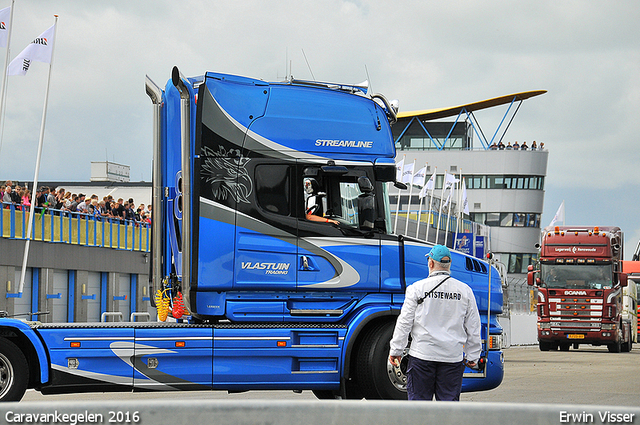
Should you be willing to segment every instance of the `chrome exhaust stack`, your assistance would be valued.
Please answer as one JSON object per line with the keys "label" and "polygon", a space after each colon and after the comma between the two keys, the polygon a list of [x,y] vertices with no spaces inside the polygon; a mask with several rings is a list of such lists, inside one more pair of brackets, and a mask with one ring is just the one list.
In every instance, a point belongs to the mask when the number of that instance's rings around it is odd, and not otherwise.
{"label": "chrome exhaust stack", "polygon": [[181,234],[182,244],[182,292],[184,301],[189,311],[193,311],[190,301],[191,275],[191,239],[192,223],[191,164],[190,157],[191,137],[190,133],[191,125],[190,104],[191,100],[185,77],[180,72],[176,66],[172,71],[172,82],[179,92],[181,100],[181,157],[182,179],[182,187],[177,189],[182,192],[182,230]]}
{"label": "chrome exhaust stack", "polygon": [[152,234],[151,255],[152,259],[151,270],[149,280],[152,291],[150,298],[153,302],[156,291],[161,288],[162,277],[162,242],[163,238],[162,229],[162,193],[163,189],[162,182],[162,155],[161,148],[162,126],[161,118],[162,108],[162,99],[163,91],[147,75],[145,78],[146,94],[150,97],[153,104],[153,154],[152,177]]}

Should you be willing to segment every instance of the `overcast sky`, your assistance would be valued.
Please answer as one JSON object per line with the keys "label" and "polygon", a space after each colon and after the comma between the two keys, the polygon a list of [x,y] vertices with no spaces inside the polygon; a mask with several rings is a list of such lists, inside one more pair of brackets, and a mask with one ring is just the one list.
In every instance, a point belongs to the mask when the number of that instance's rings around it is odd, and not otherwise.
{"label": "overcast sky", "polygon": [[[125,0],[96,1],[74,0],[16,0],[11,47],[11,59],[54,22],[54,13],[59,15],[40,180],[89,180],[91,161],[113,161],[131,166],[131,181],[151,179],[151,139],[152,107],[143,87],[145,74],[164,87],[174,64],[188,77],[211,71],[237,74],[268,80],[282,80],[289,64],[295,78],[320,80],[355,83],[370,79],[372,89],[400,102],[403,111],[452,106],[523,91],[547,89],[548,93],[524,102],[504,141],[544,141],[550,152],[542,222],[547,225],[564,199],[567,224],[618,225],[626,232],[627,259],[640,238],[639,204],[640,172],[637,149],[640,103],[640,2],[620,0],[614,2],[545,0],[455,1],[371,1],[319,0],[315,1]],[[34,63],[26,76],[9,76],[4,135],[0,153],[0,179],[33,180],[48,64]],[[476,114],[486,134],[493,132],[506,110],[500,108]],[[10,6],[10,0],[0,0],[0,8]],[[6,51],[0,48],[0,62]]]}

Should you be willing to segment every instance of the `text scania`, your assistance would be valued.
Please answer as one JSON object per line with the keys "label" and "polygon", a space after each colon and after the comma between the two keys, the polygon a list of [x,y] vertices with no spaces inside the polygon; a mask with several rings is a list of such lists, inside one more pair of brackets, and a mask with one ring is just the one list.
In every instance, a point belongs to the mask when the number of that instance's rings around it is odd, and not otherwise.
{"label": "text scania", "polygon": [[322,140],[320,139],[315,141],[315,146],[320,147],[337,147],[360,148],[367,148],[369,149],[373,147],[373,141],[365,141],[343,140]]}
{"label": "text scania", "polygon": [[250,262],[242,262],[242,270],[265,270],[265,274],[287,274],[291,263],[276,263],[258,262],[254,263]]}

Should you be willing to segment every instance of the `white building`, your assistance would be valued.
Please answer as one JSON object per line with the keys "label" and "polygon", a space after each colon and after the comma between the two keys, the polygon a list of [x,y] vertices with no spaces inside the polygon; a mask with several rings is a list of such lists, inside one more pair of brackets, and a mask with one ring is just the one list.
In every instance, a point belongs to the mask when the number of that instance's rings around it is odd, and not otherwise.
{"label": "white building", "polygon": [[[415,170],[427,166],[427,178],[437,169],[435,196],[440,196],[445,172],[463,177],[466,184],[469,209],[469,215],[465,218],[489,227],[490,239],[490,248],[499,261],[506,265],[510,274],[526,273],[527,267],[535,257],[537,252],[535,245],[540,239],[540,219],[543,211],[544,189],[548,158],[548,150],[493,150],[480,131],[472,111],[507,104],[514,104],[545,92],[537,91],[516,94],[452,108],[398,114],[398,121],[392,128],[397,150],[396,162],[405,159],[405,165],[415,162]],[[494,139],[496,144],[501,140],[504,144],[516,142],[505,135],[506,129]],[[400,212],[407,211],[408,191],[402,191]],[[411,210],[416,211],[419,200],[414,189]],[[464,119],[453,122],[432,121],[452,116]],[[392,206],[397,198],[398,190],[391,190]],[[422,214],[428,210],[425,203]],[[397,233],[402,233],[404,229],[398,228]],[[447,245],[452,246],[451,236]]]}

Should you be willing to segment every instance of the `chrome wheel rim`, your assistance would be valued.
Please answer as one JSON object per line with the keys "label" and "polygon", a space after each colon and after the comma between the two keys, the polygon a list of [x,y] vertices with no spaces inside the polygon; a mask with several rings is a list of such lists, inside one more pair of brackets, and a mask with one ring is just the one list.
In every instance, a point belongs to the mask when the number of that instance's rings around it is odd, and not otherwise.
{"label": "chrome wheel rim", "polygon": [[407,379],[405,374],[403,374],[399,366],[395,366],[391,364],[391,363],[387,361],[387,375],[391,382],[393,386],[397,389],[401,391],[406,391],[406,387]]}
{"label": "chrome wheel rim", "polygon": [[13,367],[11,363],[4,354],[0,353],[0,399],[4,398],[6,394],[12,387],[14,379],[14,372]]}

